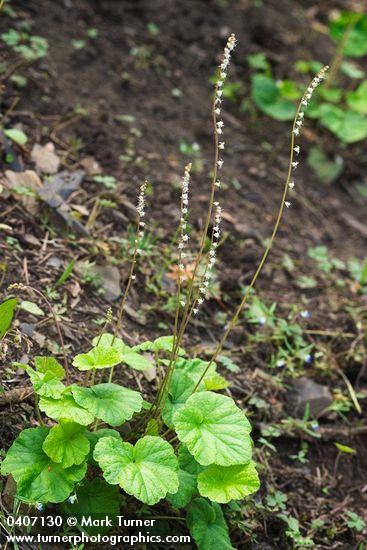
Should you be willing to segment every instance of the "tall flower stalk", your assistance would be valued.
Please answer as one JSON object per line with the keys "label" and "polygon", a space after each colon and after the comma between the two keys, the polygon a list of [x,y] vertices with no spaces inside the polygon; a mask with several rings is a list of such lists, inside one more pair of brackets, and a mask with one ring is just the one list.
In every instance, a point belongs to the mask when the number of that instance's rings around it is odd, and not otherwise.
{"label": "tall flower stalk", "polygon": [[295,188],[295,184],[292,178],[294,171],[298,168],[299,161],[294,158],[300,154],[300,146],[296,143],[296,139],[300,134],[304,119],[304,113],[312,97],[314,91],[323,80],[329,67],[325,66],[313,79],[300,100],[293,123],[290,144],[290,150],[287,176],[284,185],[282,197],[275,224],[269,241],[260,262],[250,283],[247,288],[242,300],[229,323],[212,356],[196,385],[193,392],[197,391],[198,388],[211,366],[218,356],[231,331],[237,323],[240,315],[246,304],[249,296],[259,276],[272,247],[274,240],[279,228],[284,208],[288,208],[292,205],[287,199],[288,192]]}

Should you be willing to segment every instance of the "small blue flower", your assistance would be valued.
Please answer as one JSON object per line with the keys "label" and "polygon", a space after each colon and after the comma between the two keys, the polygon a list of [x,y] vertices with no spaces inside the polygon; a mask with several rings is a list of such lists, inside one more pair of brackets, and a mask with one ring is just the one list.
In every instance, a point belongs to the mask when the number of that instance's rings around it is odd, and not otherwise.
{"label": "small blue flower", "polygon": [[305,357],[304,361],[306,362],[304,363],[311,364],[313,360],[313,359],[311,354],[307,354]]}
{"label": "small blue flower", "polygon": [[43,512],[45,509],[45,505],[42,503],[36,503],[35,508],[36,506],[36,508],[39,512]]}
{"label": "small blue flower", "polygon": [[319,430],[319,424],[317,422],[313,422],[311,425],[312,430],[317,431]]}
{"label": "small blue flower", "polygon": [[67,500],[68,503],[73,504],[75,503],[73,502],[75,502],[77,498],[75,494],[73,495],[71,495]]}
{"label": "small blue flower", "polygon": [[258,319],[258,323],[261,325],[265,325],[267,321],[266,318],[267,317],[261,317]]}
{"label": "small blue flower", "polygon": [[305,319],[309,319],[311,317],[311,313],[307,310],[304,310],[300,312],[301,317]]}
{"label": "small blue flower", "polygon": [[284,359],[279,359],[276,364],[277,367],[279,368],[283,368],[285,365],[286,364]]}

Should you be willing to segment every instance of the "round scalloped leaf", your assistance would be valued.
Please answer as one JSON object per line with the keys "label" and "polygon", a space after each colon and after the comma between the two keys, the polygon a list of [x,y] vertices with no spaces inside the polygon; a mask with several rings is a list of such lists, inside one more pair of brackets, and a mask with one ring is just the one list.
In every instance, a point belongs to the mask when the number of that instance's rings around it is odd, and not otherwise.
{"label": "round scalloped leaf", "polygon": [[195,382],[182,370],[176,370],[173,374],[162,416],[164,421],[167,426],[172,427],[173,425],[173,414],[183,406],[191,394],[195,386]]}
{"label": "round scalloped leaf", "polygon": [[43,447],[44,452],[56,463],[61,463],[62,468],[68,468],[74,464],[78,465],[83,462],[90,449],[90,443],[85,434],[85,427],[68,420],[62,420],[59,425],[55,426],[51,429],[44,442]]}
{"label": "round scalloped leaf", "polygon": [[107,482],[113,485],[118,484],[129,494],[146,504],[151,505],[155,504],[166,496],[168,492],[175,493],[179,485],[177,472],[178,462],[171,445],[161,437],[151,436],[144,436],[134,446],[129,443],[120,441],[110,437],[100,439],[95,448],[94,457],[103,471],[103,475]]}
{"label": "round scalloped leaf", "polygon": [[[68,514],[77,517],[80,524],[83,517],[91,517],[98,520],[108,518],[114,526],[116,522],[117,517],[120,508],[119,503],[119,490],[117,486],[110,485],[105,481],[99,478],[96,478],[90,481],[84,481],[83,484],[76,489],[76,496],[77,498],[73,504],[67,503],[64,504]],[[111,529],[107,526],[105,527],[103,525],[83,527],[91,535],[96,535],[106,533]]]}
{"label": "round scalloped leaf", "polygon": [[187,524],[191,534],[195,541],[199,550],[234,550],[229,537],[228,528],[222,511],[220,505],[208,502],[202,498],[198,498],[193,500],[187,511]]}
{"label": "round scalloped leaf", "polygon": [[31,503],[38,502],[45,503],[49,502],[56,503],[64,501],[73,491],[75,483],[82,480],[86,472],[86,463],[65,469],[59,464],[52,461],[43,450],[43,444],[49,432],[49,428],[40,427],[25,429],[14,442],[8,451],[6,456],[1,465],[1,474],[11,474],[17,483],[17,495],[20,500]]}
{"label": "round scalloped leaf", "polygon": [[57,420],[65,419],[74,421],[82,425],[88,425],[93,422],[94,416],[88,411],[77,404],[72,396],[64,393],[59,399],[55,399],[42,397],[39,402],[39,406],[40,410],[46,413],[48,417]]}
{"label": "round scalloped leaf", "polygon": [[103,428],[92,432],[87,430],[85,434],[90,443],[90,449],[89,454],[87,458],[88,462],[96,463],[93,457],[95,446],[100,439],[106,437],[113,437],[121,441],[121,436],[119,432],[110,428]]}
{"label": "round scalloped leaf", "polygon": [[226,396],[205,391],[193,394],[181,409],[174,414],[173,420],[176,432],[180,441],[186,444],[189,451],[201,465],[217,464],[224,466],[246,463],[250,461],[252,453],[252,444],[250,436],[251,426],[243,412],[236,405],[232,399]]}
{"label": "round scalloped leaf", "polygon": [[26,367],[26,371],[30,378],[33,387],[35,392],[39,395],[45,397],[50,397],[55,399],[59,399],[65,388],[64,384],[50,371],[44,373],[36,371],[30,367]]}
{"label": "round scalloped leaf", "polygon": [[127,420],[131,419],[133,415],[141,410],[143,403],[143,399],[140,393],[130,389],[111,383],[105,383],[86,388],[76,386],[71,389],[76,403],[89,411],[96,417],[113,426],[118,426],[122,424]]}
{"label": "round scalloped leaf", "polygon": [[213,465],[209,467],[199,474],[197,481],[199,491],[201,495],[208,498],[212,501],[220,503],[226,503],[232,500],[237,500],[242,499],[251,494],[256,492],[260,488],[260,483],[254,462],[252,461],[245,465],[238,465],[225,467],[221,466]]}
{"label": "round scalloped leaf", "polygon": [[147,358],[136,352],[135,348],[131,348],[124,343],[122,339],[116,337],[116,339],[113,334],[107,333],[99,337],[94,338],[92,343],[97,346],[112,349],[118,352],[120,359],[119,363],[124,363],[136,370],[142,371],[148,368],[152,367],[152,362],[147,359]]}
{"label": "round scalloped leaf", "polygon": [[121,355],[118,349],[109,346],[105,346],[99,345],[91,350],[87,353],[78,355],[74,358],[73,362],[73,366],[77,367],[79,370],[83,371],[95,369],[99,369],[110,368],[120,363],[121,363]]}
{"label": "round scalloped leaf", "polygon": [[54,377],[61,380],[65,376],[65,371],[61,364],[53,357],[39,356],[34,357],[34,363],[37,371],[41,373],[46,373],[50,372],[53,373]]}

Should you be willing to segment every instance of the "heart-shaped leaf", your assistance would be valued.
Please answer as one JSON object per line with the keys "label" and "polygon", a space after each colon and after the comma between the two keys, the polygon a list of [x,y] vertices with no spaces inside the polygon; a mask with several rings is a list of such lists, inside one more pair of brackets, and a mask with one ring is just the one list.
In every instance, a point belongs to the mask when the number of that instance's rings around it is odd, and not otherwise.
{"label": "heart-shaped leaf", "polygon": [[39,356],[34,357],[34,363],[36,368],[38,372],[42,373],[46,373],[50,372],[57,378],[61,380],[65,374],[65,370],[55,358],[51,357]]}
{"label": "heart-shaped leaf", "polygon": [[180,440],[186,444],[188,449],[198,462],[203,465],[216,464],[226,466],[247,463],[251,459],[252,449],[252,444],[250,436],[251,427],[244,413],[239,409],[231,398],[210,392],[204,391],[192,395],[186,402],[183,407],[174,414],[173,420],[176,432]]}
{"label": "heart-shaped leaf", "polygon": [[201,495],[208,498],[212,501],[222,503],[226,503],[232,500],[242,499],[258,490],[260,486],[259,479],[254,462],[251,461],[247,464],[224,467],[215,465],[210,466],[198,475],[198,488]]}
{"label": "heart-shaped leaf", "polygon": [[50,430],[45,427],[25,429],[13,443],[1,465],[1,471],[2,475],[11,474],[17,483],[17,495],[20,500],[31,503],[38,502],[45,503],[49,502],[54,503],[62,502],[70,495],[73,490],[75,483],[82,480],[86,472],[86,463],[65,469],[59,464],[52,461],[43,450],[43,444]]}
{"label": "heart-shaped leaf", "polygon": [[183,406],[191,394],[195,386],[195,382],[186,374],[184,370],[175,370],[172,376],[170,387],[163,411],[163,419],[167,426],[172,427],[173,425],[173,414]]}
{"label": "heart-shaped leaf", "polygon": [[43,444],[43,450],[54,462],[61,463],[62,468],[67,468],[75,464],[78,465],[83,462],[90,449],[90,443],[85,434],[85,427],[78,424],[72,421],[62,420],[60,424],[52,428],[46,438]]}
{"label": "heart-shaped leaf", "polygon": [[88,462],[95,462],[93,456],[94,451],[96,443],[102,438],[109,437],[113,437],[121,441],[121,436],[119,432],[115,430],[108,428],[103,428],[92,432],[87,430],[85,434],[90,443],[90,449],[89,454],[87,458]]}
{"label": "heart-shaped leaf", "polygon": [[221,507],[215,503],[211,504],[201,497],[193,500],[187,511],[187,524],[191,534],[200,550],[234,550],[229,537],[228,528]]}
{"label": "heart-shaped leaf", "polygon": [[94,369],[99,369],[110,368],[120,363],[121,361],[120,352],[116,348],[104,346],[99,345],[99,346],[93,348],[89,352],[84,354],[80,354],[75,357],[73,361],[73,366],[77,367],[79,370],[84,371]]}
{"label": "heart-shaped leaf", "polygon": [[60,398],[65,388],[64,384],[51,372],[44,373],[33,370],[31,367],[27,367],[26,371],[29,376],[35,392],[39,395],[45,397],[50,397],[56,399]]}
{"label": "heart-shaped leaf", "polygon": [[142,371],[152,366],[152,363],[145,357],[136,352],[135,348],[131,348],[124,343],[122,339],[113,336],[113,334],[107,333],[93,339],[93,345],[97,345],[97,348],[102,347],[113,350],[119,354],[119,363],[124,363],[136,370],[140,370]]}
{"label": "heart-shaped leaf", "polygon": [[178,462],[171,445],[161,437],[151,436],[144,436],[134,445],[109,437],[100,439],[95,448],[94,457],[100,466],[107,482],[113,485],[118,484],[129,494],[148,505],[153,505],[166,496],[168,492],[173,493],[177,491],[179,482],[177,473]]}
{"label": "heart-shaped leaf", "polygon": [[94,418],[93,414],[78,405],[75,401],[72,395],[64,394],[59,399],[55,399],[42,397],[39,402],[39,409],[44,412],[51,418],[58,420],[64,419],[73,420],[79,424],[83,425],[87,425],[93,422]]}
{"label": "heart-shaped leaf", "polygon": [[140,393],[113,383],[105,383],[86,388],[76,386],[72,388],[72,393],[77,404],[91,412],[96,417],[113,426],[118,426],[122,424],[127,420],[131,419],[133,415],[141,410],[143,403],[143,399]]}

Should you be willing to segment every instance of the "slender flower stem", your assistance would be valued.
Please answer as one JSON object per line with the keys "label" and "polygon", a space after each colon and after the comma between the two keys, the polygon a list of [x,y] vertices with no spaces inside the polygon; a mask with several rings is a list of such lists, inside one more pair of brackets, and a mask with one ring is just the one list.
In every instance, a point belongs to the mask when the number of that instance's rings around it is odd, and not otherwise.
{"label": "slender flower stem", "polygon": [[286,201],[287,194],[290,186],[292,171],[297,167],[298,163],[294,161],[294,153],[300,150],[295,145],[295,136],[299,136],[299,129],[302,124],[303,118],[303,108],[308,104],[314,90],[324,76],[324,72],[329,68],[325,66],[313,80],[302,97],[297,109],[293,123],[290,144],[290,150],[287,176],[285,182],[282,196],[278,213],[272,233],[266,248],[259,264],[241,302],[235,312],[216,348],[207,366],[198,381],[193,391],[196,392],[199,386],[209,369],[220,353],[231,331],[237,323],[240,315],[246,304],[249,296],[261,272],[272,246],[279,227],[283,212],[285,206],[291,206]]}
{"label": "slender flower stem", "polygon": [[198,268],[202,259],[207,235],[212,215],[216,190],[220,185],[218,178],[218,168],[222,167],[223,162],[219,157],[219,150],[224,148],[224,142],[219,143],[219,136],[222,132],[223,121],[217,121],[217,117],[220,113],[220,108],[223,83],[227,75],[227,68],[229,64],[230,56],[231,51],[234,49],[236,41],[234,33],[229,38],[226,45],[222,62],[220,68],[220,76],[216,83],[214,93],[211,112],[212,116],[214,139],[214,153],[213,174],[207,213],[198,253],[195,262],[192,277],[191,277],[184,309],[180,326],[178,333],[174,340],[169,364],[159,392],[157,410],[161,404],[162,398],[165,399],[165,390],[169,383],[177,360],[179,347],[180,347],[185,330],[192,314],[190,307],[192,297],[194,290],[194,284]]}

